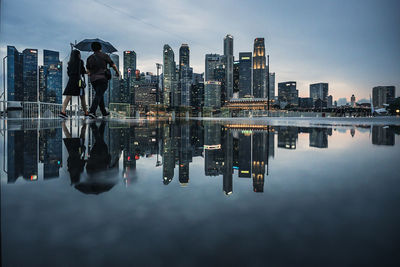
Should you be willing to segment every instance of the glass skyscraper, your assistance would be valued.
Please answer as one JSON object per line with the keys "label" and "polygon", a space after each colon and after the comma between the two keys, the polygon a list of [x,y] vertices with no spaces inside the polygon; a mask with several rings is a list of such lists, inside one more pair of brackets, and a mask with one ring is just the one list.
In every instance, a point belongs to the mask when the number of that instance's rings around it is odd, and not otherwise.
{"label": "glass skyscraper", "polygon": [[215,70],[218,66],[226,64],[225,63],[225,57],[221,55],[217,54],[206,54],[205,57],[205,81],[214,81],[216,80],[214,76],[215,72]]}
{"label": "glass skyscraper", "polygon": [[7,97],[8,101],[23,101],[24,95],[23,85],[22,66],[23,57],[14,46],[7,46]]}
{"label": "glass skyscraper", "polygon": [[239,97],[242,98],[251,97],[252,95],[252,53],[250,52],[243,52],[239,53]]}
{"label": "glass skyscraper", "polygon": [[313,103],[319,99],[324,100],[322,101],[327,102],[328,93],[329,87],[328,83],[317,83],[315,84],[310,84],[310,98],[314,99],[313,100]]}
{"label": "glass skyscraper", "polygon": [[126,79],[129,77],[133,77],[136,69],[136,61],[137,63],[136,55],[135,51],[131,50],[133,51],[124,51],[123,54],[124,75],[124,79]]}
{"label": "glass skyscraper", "polygon": [[167,44],[164,45],[163,54],[163,63],[164,67],[163,74],[163,83],[164,89],[163,87],[164,105],[165,105],[169,107],[173,107],[177,105],[176,104],[174,100],[176,100],[174,96],[176,93],[176,87],[175,89],[176,81],[176,64],[174,58],[174,53],[171,47]]}
{"label": "glass skyscraper", "polygon": [[278,83],[278,96],[279,100],[281,103],[285,103],[293,105],[298,105],[298,92],[295,81],[290,81],[286,82]]}
{"label": "glass skyscraper", "polygon": [[226,73],[225,77],[226,79],[225,85],[226,89],[226,96],[227,100],[231,99],[233,95],[233,83],[234,85],[233,78],[233,66],[234,62],[233,47],[233,36],[229,34],[224,38],[224,54],[226,61],[226,69],[225,67]]}
{"label": "glass skyscraper", "polygon": [[192,83],[193,70],[190,66],[190,50],[188,45],[186,44],[182,44],[179,51],[179,91],[180,105],[185,106],[190,106],[190,91]]}
{"label": "glass skyscraper", "polygon": [[38,100],[38,92],[37,88],[38,84],[38,49],[25,49],[22,54],[23,59],[22,62],[22,71],[23,93],[23,101],[30,101],[34,102]]}
{"label": "glass skyscraper", "polygon": [[267,93],[266,88],[266,64],[265,49],[264,38],[256,38],[254,41],[253,65],[253,96],[256,98],[265,98]]}

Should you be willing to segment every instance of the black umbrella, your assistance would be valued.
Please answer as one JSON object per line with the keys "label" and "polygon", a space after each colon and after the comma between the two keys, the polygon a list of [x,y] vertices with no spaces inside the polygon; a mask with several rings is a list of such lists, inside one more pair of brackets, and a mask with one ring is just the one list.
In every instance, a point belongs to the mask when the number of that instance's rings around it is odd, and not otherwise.
{"label": "black umbrella", "polygon": [[117,49],[110,43],[97,38],[95,39],[85,39],[79,42],[78,44],[74,45],[75,48],[80,50],[81,51],[88,51],[88,52],[92,51],[91,46],[92,43],[94,42],[98,42],[100,43],[102,47],[102,51],[106,53],[112,53],[117,51]]}

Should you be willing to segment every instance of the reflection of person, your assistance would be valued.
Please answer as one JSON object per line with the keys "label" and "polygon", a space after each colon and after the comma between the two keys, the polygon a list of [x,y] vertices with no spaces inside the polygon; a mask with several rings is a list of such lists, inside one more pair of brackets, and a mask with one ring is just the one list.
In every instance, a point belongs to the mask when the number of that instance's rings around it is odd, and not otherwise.
{"label": "reflection of person", "polygon": [[104,94],[107,89],[108,84],[108,80],[106,76],[107,65],[111,66],[115,70],[115,74],[118,78],[119,74],[118,69],[115,64],[108,55],[101,51],[101,44],[98,42],[94,42],[90,45],[94,53],[87,59],[87,68],[91,83],[95,91],[95,96],[91,105],[90,110],[89,117],[95,120],[96,116],[96,111],[99,106],[103,117],[105,117],[109,115],[105,108],[104,98]]}
{"label": "reflection of person", "polygon": [[89,158],[87,162],[86,169],[88,174],[91,174],[108,169],[111,159],[111,157],[109,153],[107,144],[104,141],[105,122],[102,122],[99,128],[97,126],[94,122],[89,126],[92,130],[95,142],[92,148],[89,153]]}
{"label": "reflection of person", "polygon": [[80,134],[79,138],[73,138],[70,132],[63,121],[62,127],[64,134],[66,138],[63,139],[65,145],[68,151],[68,158],[67,163],[68,171],[70,174],[71,184],[77,184],[80,180],[80,174],[83,172],[86,161],[85,162],[84,156],[86,148],[85,146],[85,142],[86,124],[83,125]]}
{"label": "reflection of person", "polygon": [[84,92],[84,83],[82,83],[82,79],[84,79],[84,75],[86,72],[83,61],[81,59],[81,55],[79,50],[73,50],[71,53],[70,59],[68,63],[67,72],[69,79],[66,87],[63,94],[66,96],[64,101],[62,105],[62,110],[59,115],[60,117],[65,119],[68,118],[66,112],[66,108],[68,104],[71,100],[73,96],[79,96],[81,100],[82,108],[85,113],[85,116],[88,116]]}

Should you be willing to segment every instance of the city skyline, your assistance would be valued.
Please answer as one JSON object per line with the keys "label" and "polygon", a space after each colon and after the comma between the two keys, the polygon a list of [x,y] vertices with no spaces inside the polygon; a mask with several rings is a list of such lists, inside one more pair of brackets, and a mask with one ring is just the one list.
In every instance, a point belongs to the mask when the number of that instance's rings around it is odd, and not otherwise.
{"label": "city skyline", "polygon": [[[292,80],[297,82],[300,97],[308,96],[309,83],[328,82],[334,99],[349,98],[353,94],[359,99],[364,98],[368,99],[374,86],[383,85],[392,85],[399,87],[400,68],[399,64],[400,54],[395,45],[400,38],[394,27],[400,21],[393,13],[400,4],[393,1],[378,2],[368,1],[360,5],[355,1],[343,5],[339,2],[331,3],[321,3],[314,1],[300,4],[293,2],[279,5],[274,1],[259,3],[251,18],[243,15],[243,19],[236,21],[236,16],[243,14],[250,7],[241,5],[227,5],[227,9],[233,11],[231,15],[221,14],[212,9],[205,13],[207,3],[187,3],[178,1],[168,6],[160,1],[152,4],[137,3],[134,10],[141,10],[141,13],[129,12],[122,1],[112,3],[95,1],[91,3],[91,12],[85,12],[88,5],[73,1],[69,3],[51,3],[41,10],[42,3],[33,3],[22,1],[4,1],[2,7],[2,34],[1,51],[4,55],[6,44],[13,44],[19,49],[27,47],[60,51],[60,58],[64,61],[69,49],[69,42],[93,36],[97,36],[113,43],[119,51],[119,56],[125,50],[136,50],[138,57],[138,70],[155,72],[155,63],[163,61],[161,51],[163,44],[168,43],[176,52],[182,43],[188,43],[191,48],[191,63],[194,72],[204,72],[204,55],[210,53],[223,54],[223,37],[230,33],[234,39],[234,56],[237,61],[239,52],[252,51],[254,38],[264,37],[266,53],[270,55],[271,71],[276,73],[276,82]],[[99,24],[104,29],[101,34],[79,21],[66,22],[55,15],[61,7],[67,15],[74,11],[85,17],[84,21],[91,20]],[[54,23],[43,32],[43,18],[47,18]],[[111,23],[99,20],[109,16],[115,17],[115,22]],[[12,12],[23,8],[34,12]],[[316,27],[312,21],[324,18]],[[79,33],[75,29],[74,25],[79,26]],[[357,19],[352,15],[357,10]],[[216,3],[217,7],[227,3]],[[369,20],[372,15],[376,20]],[[33,23],[35,27],[27,27]],[[62,28],[63,34],[58,33]]]}

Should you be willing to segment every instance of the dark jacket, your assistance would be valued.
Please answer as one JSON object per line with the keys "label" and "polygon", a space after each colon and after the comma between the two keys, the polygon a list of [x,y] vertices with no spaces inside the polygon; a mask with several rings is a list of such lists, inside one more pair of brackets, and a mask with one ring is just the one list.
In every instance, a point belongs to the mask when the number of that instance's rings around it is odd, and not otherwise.
{"label": "dark jacket", "polygon": [[90,56],[88,57],[86,65],[87,68],[90,73],[90,80],[91,82],[102,79],[106,79],[105,72],[106,69],[108,64],[110,67],[115,64],[114,63],[108,55],[102,52],[95,52]]}

